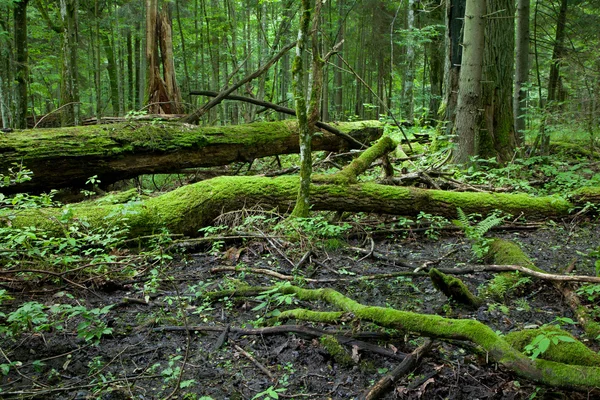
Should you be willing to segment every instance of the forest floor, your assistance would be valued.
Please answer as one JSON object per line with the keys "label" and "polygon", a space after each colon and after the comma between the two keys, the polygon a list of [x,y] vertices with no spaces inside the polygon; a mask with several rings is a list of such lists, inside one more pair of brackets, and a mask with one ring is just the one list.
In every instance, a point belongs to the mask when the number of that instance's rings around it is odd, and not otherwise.
{"label": "forest floor", "polygon": [[[212,303],[205,300],[202,293],[235,287],[239,280],[251,285],[269,286],[278,281],[269,276],[248,271],[214,273],[213,268],[232,265],[267,269],[288,275],[331,281],[306,283],[306,287],[331,287],[362,303],[450,317],[476,319],[503,333],[552,323],[557,318],[575,318],[551,284],[537,280],[507,289],[505,299],[487,298],[484,306],[472,312],[458,306],[436,290],[426,274],[361,280],[362,276],[408,271],[424,265],[449,268],[476,263],[469,244],[460,231],[421,232],[407,230],[381,234],[346,236],[343,241],[325,239],[302,245],[276,236],[238,240],[228,240],[178,256],[155,279],[154,291],[148,291],[148,278],[132,282],[104,284],[92,291],[63,286],[25,287],[13,300],[2,305],[1,311],[7,314],[23,303],[33,301],[49,306],[58,302],[85,304],[88,308],[114,305],[104,318],[113,333],[102,337],[97,344],[78,338],[73,329],[26,333],[17,338],[0,337],[1,356],[14,367],[0,381],[3,398],[76,399],[202,399],[268,399],[273,398],[354,399],[401,362],[398,354],[409,353],[425,341],[421,337],[388,333],[386,340],[377,326],[350,321],[341,328],[293,321],[286,322],[368,340],[364,332],[379,333],[371,343],[388,352],[387,356],[347,346],[347,364],[333,357],[314,336],[296,333],[241,335],[235,328],[251,328],[275,309],[309,306],[304,304],[286,306],[284,298],[232,298]],[[572,392],[540,386],[522,379],[490,362],[471,343],[435,341],[432,348],[413,371],[402,378],[384,398],[419,399],[577,399],[600,398],[600,392]],[[548,223],[537,228],[492,232],[494,236],[515,240],[542,270],[559,273],[574,261],[577,274],[595,275],[594,259],[587,255],[598,246],[600,227],[587,221]],[[460,276],[473,292],[481,291],[494,275],[487,272]],[[294,267],[309,248],[313,255],[299,268]],[[561,325],[581,339],[577,325]],[[212,329],[188,333],[180,327],[195,327]],[[583,341],[597,352],[597,342]],[[228,338],[221,334],[225,327],[230,327]]]}

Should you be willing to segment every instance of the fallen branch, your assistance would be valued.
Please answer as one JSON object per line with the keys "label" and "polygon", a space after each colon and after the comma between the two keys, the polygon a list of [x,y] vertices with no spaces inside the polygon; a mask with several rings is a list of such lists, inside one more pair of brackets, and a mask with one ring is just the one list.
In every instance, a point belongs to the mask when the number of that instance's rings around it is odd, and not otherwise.
{"label": "fallen branch", "polygon": [[[338,323],[342,320],[355,319],[372,322],[384,327],[434,338],[470,341],[479,345],[488,354],[490,359],[520,376],[538,383],[550,386],[584,390],[600,386],[600,367],[581,366],[540,359],[532,360],[514,348],[489,327],[478,321],[469,319],[451,319],[438,316],[402,311],[389,308],[363,305],[330,288],[320,289],[306,289],[291,285],[276,287],[262,287],[238,288],[234,295],[243,297],[249,293],[261,293],[271,289],[282,294],[295,294],[300,301],[323,301],[341,310],[341,311],[318,312],[305,309],[284,310],[274,321],[283,321],[291,319],[331,323]],[[212,298],[220,296],[220,292],[211,293]],[[222,291],[223,295],[230,296],[230,291]]]}
{"label": "fallen branch", "polygon": [[431,348],[433,342],[430,340],[426,340],[424,344],[416,349],[411,353],[394,369],[382,378],[365,393],[358,398],[361,400],[372,400],[377,399],[385,394],[391,387],[395,383],[402,377],[408,374],[422,358]]}

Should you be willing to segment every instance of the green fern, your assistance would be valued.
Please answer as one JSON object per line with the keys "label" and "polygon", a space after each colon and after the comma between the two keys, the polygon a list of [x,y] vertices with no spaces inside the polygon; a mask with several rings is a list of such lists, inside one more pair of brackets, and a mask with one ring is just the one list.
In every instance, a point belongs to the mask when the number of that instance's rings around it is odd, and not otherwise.
{"label": "green fern", "polygon": [[499,225],[504,221],[504,217],[501,217],[495,212],[489,215],[477,224],[472,224],[471,219],[464,212],[461,208],[457,208],[458,220],[454,220],[453,223],[464,231],[466,238],[472,242],[471,247],[474,254],[478,260],[483,259],[488,251],[491,240],[484,237],[487,232]]}

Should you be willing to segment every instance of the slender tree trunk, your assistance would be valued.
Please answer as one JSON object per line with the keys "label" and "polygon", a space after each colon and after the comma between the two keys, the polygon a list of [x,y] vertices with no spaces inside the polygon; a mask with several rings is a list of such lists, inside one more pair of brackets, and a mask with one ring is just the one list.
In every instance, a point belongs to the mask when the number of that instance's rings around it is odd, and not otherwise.
{"label": "slender tree trunk", "polygon": [[[344,112],[343,105],[343,63],[341,57],[335,57],[336,61],[335,62],[336,68],[334,68],[334,79],[333,77],[334,85],[334,118],[337,120],[341,120]],[[338,0],[337,4],[338,6],[338,33],[336,42],[339,42],[345,39],[345,32],[346,22],[345,18],[346,12],[345,0]],[[344,45],[343,43],[339,50],[339,54],[344,58]]]}
{"label": "slender tree trunk", "polygon": [[[428,119],[432,121],[444,118],[444,115],[439,115],[443,93],[444,73],[444,36],[443,31],[437,30],[435,34],[427,45],[427,50],[429,62],[429,67],[428,71],[429,75],[430,94],[429,103],[429,112]],[[444,15],[443,8],[437,7],[433,12],[429,13],[428,24],[442,25],[444,22]]]}
{"label": "slender tree trunk", "polygon": [[512,99],[513,95],[514,61],[514,34],[515,30],[514,17],[514,0],[487,0],[487,11],[488,15],[485,33],[484,70],[482,89],[483,118],[483,124],[477,140],[476,155],[482,158],[496,158],[501,162],[507,162],[513,158],[516,145]]}
{"label": "slender tree trunk", "polygon": [[412,41],[414,40],[415,18],[415,14],[416,0],[408,0],[407,21],[407,28],[409,40],[406,48],[405,71],[403,86],[402,100],[403,106],[403,118],[412,123],[414,119],[414,93],[413,93],[415,74],[415,47]]}
{"label": "slender tree trunk", "polygon": [[529,71],[529,40],[530,30],[529,26],[530,14],[530,0],[518,0],[517,7],[516,51],[515,72],[515,85],[513,102],[514,124],[514,128],[518,145],[524,144],[524,132],[526,128],[526,118],[525,118],[527,102],[527,92],[526,85],[528,81]]}
{"label": "slender tree trunk", "polygon": [[78,5],[78,0],[60,0],[60,12],[62,23],[62,66],[61,89],[61,104],[64,108],[61,111],[61,126],[73,126],[80,125],[80,105],[78,75],[78,23],[77,19]]}
{"label": "slender tree trunk", "polygon": [[189,103],[190,78],[187,60],[186,43],[181,20],[180,11],[180,4],[179,0],[176,0],[175,3],[176,11],[176,15],[181,43],[182,49],[182,58],[184,69],[184,74],[183,91],[186,102]]}
{"label": "slender tree trunk", "polygon": [[107,58],[107,70],[109,77],[110,92],[112,109],[114,117],[119,115],[119,89],[117,80],[118,80],[117,73],[118,75],[114,54],[113,48],[110,42],[109,36],[106,34],[101,34],[101,38],[103,43],[105,54]]}
{"label": "slender tree trunk", "polygon": [[454,124],[455,120],[458,95],[459,79],[461,69],[463,49],[460,42],[462,37],[466,0],[447,0],[446,21],[446,43],[445,84],[446,91],[445,98],[445,110],[447,125],[447,133],[454,132]]}
{"label": "slender tree trunk", "polygon": [[101,47],[100,40],[101,42],[100,29],[100,17],[99,0],[94,0],[94,32],[93,37],[94,69],[95,104],[95,113],[98,123],[100,123],[102,116],[102,109],[103,111],[102,102],[101,70],[100,63]]}
{"label": "slender tree trunk", "polygon": [[15,74],[16,88],[15,93],[16,107],[14,124],[17,129],[25,129],[27,126],[27,94],[28,70],[27,16],[26,12],[28,3],[28,0],[22,0],[15,3],[13,12],[15,24],[14,29],[15,57]]}
{"label": "slender tree trunk", "polygon": [[560,8],[557,21],[556,33],[553,50],[552,58],[550,68],[548,84],[548,103],[558,100],[558,93],[560,70],[560,64],[564,56],[565,49],[564,48],[565,33],[568,4],[568,0],[561,0]]}
{"label": "slender tree trunk", "polygon": [[456,119],[454,129],[458,139],[454,155],[454,162],[461,164],[468,163],[470,157],[476,155],[476,140],[478,136],[481,118],[481,86],[484,51],[486,0],[466,0],[462,63],[460,73],[459,88],[456,111]]}
{"label": "slender tree trunk", "polygon": [[131,28],[127,28],[126,35],[127,57],[127,111],[133,110],[135,106],[134,95],[134,89],[133,52],[133,48],[132,33]]}
{"label": "slender tree trunk", "polygon": [[8,34],[0,39],[0,91],[2,91],[2,99],[0,105],[0,109],[2,113],[2,128],[8,128],[13,126],[12,108],[13,100],[12,92],[16,85],[12,85],[14,68],[13,49],[12,42],[10,38],[10,30],[9,26],[10,16],[10,9],[8,5],[0,7],[0,9],[3,17],[0,18],[0,28]]}
{"label": "slender tree trunk", "polygon": [[311,142],[311,132],[309,126],[309,121],[305,91],[305,71],[303,59],[303,53],[308,40],[309,28],[311,16],[311,11],[315,1],[306,0],[302,0],[302,12],[298,34],[296,49],[296,53],[292,70],[296,113],[299,125],[300,139],[300,183],[296,203],[291,215],[294,217],[308,217],[310,210],[310,188],[312,169]]}

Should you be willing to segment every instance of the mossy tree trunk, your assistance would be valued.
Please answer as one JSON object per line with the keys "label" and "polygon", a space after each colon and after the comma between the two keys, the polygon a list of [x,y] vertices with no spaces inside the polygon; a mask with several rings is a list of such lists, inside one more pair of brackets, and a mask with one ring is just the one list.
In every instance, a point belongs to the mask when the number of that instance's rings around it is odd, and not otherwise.
{"label": "mossy tree trunk", "polygon": [[[34,172],[33,180],[16,186],[2,188],[2,192],[41,191],[71,186],[82,188],[88,178],[95,175],[105,184],[145,174],[178,172],[185,168],[206,167],[225,165],[237,161],[248,162],[256,158],[298,152],[299,130],[296,121],[289,120],[279,122],[217,127],[196,127],[174,123],[142,123],[132,121],[126,124],[102,125],[68,128],[15,132],[0,136],[0,172],[4,173],[15,163],[22,164]],[[367,143],[380,137],[383,129],[377,121],[339,124],[338,129],[363,143]],[[311,143],[315,150],[338,151],[357,147],[347,145],[346,141],[337,136],[327,133],[317,132]]]}
{"label": "mossy tree trunk", "polygon": [[300,133],[299,141],[300,153],[300,184],[298,190],[297,200],[294,208],[292,212],[292,217],[308,217],[310,209],[310,185],[312,170],[311,134],[309,123],[305,89],[305,70],[303,60],[303,53],[308,40],[309,27],[311,16],[312,2],[309,0],[302,0],[302,12],[296,47],[296,54],[294,59],[292,71],[293,77],[293,85],[296,113],[298,121]]}
{"label": "mossy tree trunk", "polygon": [[[213,224],[214,219],[223,213],[259,205],[263,209],[278,209],[281,213],[291,210],[296,199],[299,183],[297,177],[285,177],[271,178],[255,176],[251,177],[220,177],[185,186],[171,192],[138,203],[126,205],[107,205],[107,200],[100,204],[85,204],[71,206],[76,218],[88,220],[91,226],[105,224],[120,215],[126,209],[132,238],[156,232],[166,227],[173,233],[180,233],[196,237],[200,228]],[[415,217],[421,212],[452,218],[458,217],[456,211],[459,206],[466,214],[477,213],[484,214],[499,210],[515,215],[523,215],[530,219],[542,219],[550,217],[563,217],[569,215],[569,211],[578,205],[555,197],[534,197],[518,194],[465,193],[381,185],[372,183],[356,184],[330,183],[323,181],[311,185],[311,204],[313,210],[324,210],[358,212],[368,212]],[[33,226],[52,229],[60,233],[64,227],[59,223],[61,208],[20,211],[10,223],[15,227]]]}

